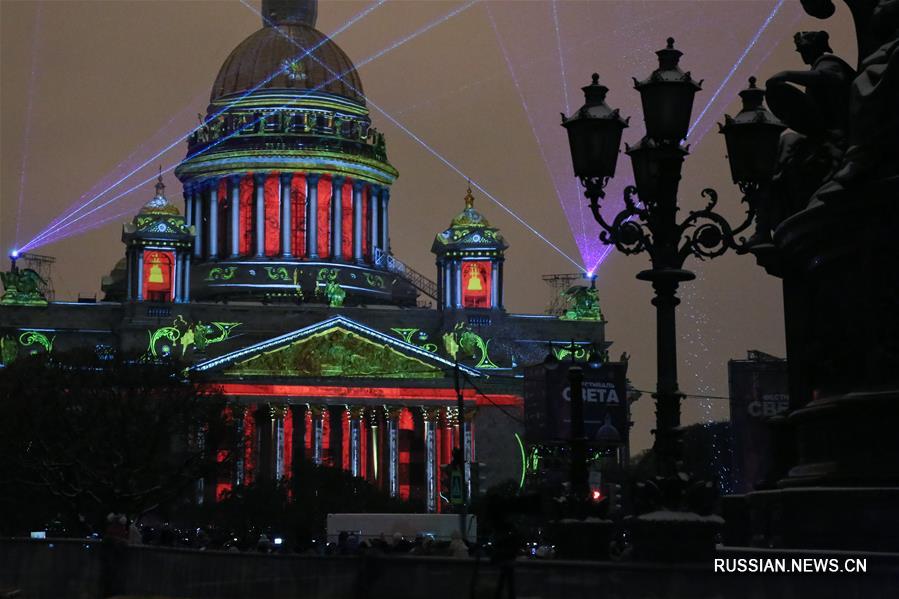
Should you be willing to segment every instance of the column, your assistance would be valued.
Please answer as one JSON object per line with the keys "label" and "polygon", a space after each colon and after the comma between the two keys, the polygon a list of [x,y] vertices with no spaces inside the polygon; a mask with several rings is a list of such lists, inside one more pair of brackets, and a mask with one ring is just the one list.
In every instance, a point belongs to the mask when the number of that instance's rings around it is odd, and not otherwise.
{"label": "column", "polygon": [[257,409],[255,414],[257,435],[258,440],[257,447],[257,464],[258,480],[273,480],[273,474],[274,459],[273,452],[273,420],[271,407],[267,404],[260,404]]}
{"label": "column", "polygon": [[501,259],[496,262],[496,264],[498,271],[498,277],[497,282],[498,290],[497,288],[498,297],[497,306],[501,309],[503,308],[504,304],[503,277],[504,265],[504,259]]}
{"label": "column", "polygon": [[338,468],[345,468],[348,466],[343,463],[343,420],[346,410],[346,406],[329,406],[329,449],[332,466]]}
{"label": "column", "polygon": [[245,484],[245,447],[246,445],[244,420],[246,408],[234,405],[232,412],[235,425],[235,446],[239,448],[236,452],[234,474],[234,485],[237,486]]}
{"label": "column", "polygon": [[297,477],[297,472],[306,456],[305,449],[306,423],[306,412],[307,406],[304,404],[291,404],[290,409],[292,417],[293,426],[292,437],[292,466],[295,481]]}
{"label": "column", "polygon": [[126,301],[131,301],[133,296],[134,275],[135,267],[132,250],[130,247],[126,249]]}
{"label": "column", "polygon": [[493,262],[491,270],[491,308],[499,308],[499,302],[498,291],[499,285],[498,286],[499,277],[498,262]]}
{"label": "column", "polygon": [[264,257],[265,253],[265,184],[267,173],[258,173],[254,175],[255,191],[255,235],[256,239],[255,248],[255,253],[256,257]]}
{"label": "column", "polygon": [[183,288],[183,301],[186,303],[190,301],[190,280],[191,258],[190,254],[185,254],[184,259],[184,264],[183,275],[184,279]]}
{"label": "column", "polygon": [[363,238],[364,224],[362,220],[364,195],[363,194],[365,183],[361,181],[355,181],[353,187],[353,258],[356,263],[363,263]]}
{"label": "column", "polygon": [[194,257],[202,258],[203,254],[203,245],[205,237],[203,227],[204,221],[203,210],[202,193],[198,185],[193,187],[191,193],[192,199],[191,201],[192,205],[193,223],[195,230]]}
{"label": "column", "polygon": [[207,244],[207,251],[209,259],[214,259],[218,258],[218,198],[219,184],[217,179],[212,179],[209,184],[210,186],[208,211],[209,227],[209,232]]}
{"label": "column", "polygon": [[370,245],[372,257],[372,263],[376,265],[377,252],[375,248],[380,248],[379,237],[378,239],[379,224],[380,186],[371,186],[369,196],[369,207]]}
{"label": "column", "polygon": [[229,178],[231,205],[231,210],[230,217],[231,221],[230,230],[230,258],[238,258],[240,254],[240,185],[243,175],[235,175]]}
{"label": "column", "polygon": [[332,181],[331,218],[331,255],[334,260],[339,260],[343,258],[342,253],[342,193],[345,177],[333,176]]}
{"label": "column", "polygon": [[289,258],[293,255],[291,246],[292,240],[291,195],[291,190],[293,175],[292,173],[281,174],[280,181],[281,213],[281,254],[283,258]]}
{"label": "column", "polygon": [[448,265],[445,261],[443,264],[443,306],[446,308],[453,308],[453,264],[451,260]]}
{"label": "column", "polygon": [[312,439],[312,462],[316,465],[321,465],[323,461],[322,451],[323,431],[322,414],[325,407],[316,405],[310,405],[309,408],[311,413]]}
{"label": "column", "polygon": [[355,406],[348,409],[349,419],[349,432],[350,436],[349,443],[349,470],[354,477],[361,477],[362,470],[361,466],[363,457],[362,453],[362,424],[364,416],[364,408]]}
{"label": "column", "polygon": [[172,281],[174,289],[174,303],[181,303],[183,280],[182,274],[183,270],[183,256],[176,249],[172,275]]}
{"label": "column", "polygon": [[464,416],[462,420],[463,429],[461,439],[464,443],[463,449],[465,460],[465,465],[464,480],[466,492],[466,500],[470,503],[472,495],[471,463],[475,461],[474,438],[473,430],[474,424],[474,420],[477,408],[464,409]]}
{"label": "column", "polygon": [[383,187],[380,196],[380,206],[381,226],[380,230],[381,238],[381,248],[386,255],[390,252],[389,237],[389,227],[388,208],[390,191],[388,187]]}
{"label": "column", "polygon": [[435,408],[423,408],[425,457],[426,510],[429,512],[437,512],[437,478],[438,474],[437,455],[437,439],[436,428],[438,425],[439,410]]}
{"label": "column", "polygon": [[376,410],[369,410],[367,413],[369,448],[363,456],[364,464],[368,463],[364,468],[367,480],[373,482],[379,489],[383,489],[381,473],[382,471],[381,466],[383,441],[382,437],[383,427],[380,426],[381,418],[381,413]]}
{"label": "column", "polygon": [[279,480],[287,477],[284,450],[285,443],[284,432],[284,418],[287,407],[282,405],[280,406],[274,406],[271,408],[272,422],[272,442],[273,464],[273,480]]}
{"label": "column", "polygon": [[463,263],[460,259],[453,261],[453,274],[454,282],[453,280],[454,294],[454,304],[456,308],[462,308],[462,269]]}
{"label": "column", "polygon": [[388,492],[391,497],[399,497],[399,418],[402,411],[402,407],[385,407],[385,417],[387,422],[388,476]]}
{"label": "column", "polygon": [[144,250],[141,248],[137,250],[137,286],[136,301],[143,301],[143,263],[144,259],[143,256]]}
{"label": "column", "polygon": [[320,175],[316,174],[309,174],[305,177],[307,184],[307,204],[306,227],[306,256],[310,259],[317,259],[317,237],[318,229],[317,224],[318,202],[318,194],[317,192]]}

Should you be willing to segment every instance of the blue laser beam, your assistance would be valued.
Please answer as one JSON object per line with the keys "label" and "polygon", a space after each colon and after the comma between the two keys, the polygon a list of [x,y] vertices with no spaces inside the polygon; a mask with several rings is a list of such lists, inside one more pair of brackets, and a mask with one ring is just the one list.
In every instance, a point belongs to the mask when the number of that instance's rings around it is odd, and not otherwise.
{"label": "blue laser beam", "polygon": [[43,7],[43,2],[39,2],[36,9],[31,51],[31,60],[28,86],[24,133],[24,144],[20,166],[18,199],[16,215],[14,240],[17,245],[19,241],[21,217],[26,185],[26,178],[28,167],[28,159],[30,155],[33,103],[36,84],[37,57],[38,55],[37,48],[40,35]]}
{"label": "blue laser beam", "polygon": [[[413,132],[365,95],[351,83],[344,81],[346,85],[361,97],[365,98],[367,103],[398,128],[415,141],[442,163],[463,178],[469,181],[471,185],[477,189],[545,243],[570,262],[581,271],[587,271],[584,267],[504,204],[478,183],[454,164],[443,156]],[[329,66],[312,55],[312,59],[328,72],[335,73]],[[303,48],[298,42],[289,36],[284,36],[295,46]],[[258,14],[258,11],[241,0],[244,5]],[[466,4],[463,8],[471,6],[476,0]]]}
{"label": "blue laser beam", "polygon": [[687,139],[695,128],[703,118],[748,54],[784,4],[785,0],[778,0],[777,3],[750,40],[737,60],[692,124],[687,133]]}
{"label": "blue laser beam", "polygon": [[[180,137],[148,159],[91,199],[83,204],[76,210],[71,213],[70,218],[103,196],[167,152],[185,140],[192,134],[228,110],[235,104],[261,88],[286,70],[291,62],[301,60],[329,41],[329,37],[335,37],[372,11],[386,2],[386,0],[376,0],[376,2],[353,17],[329,36],[325,37],[314,46],[286,62],[284,66],[269,76],[215,113],[206,118],[203,122]],[[29,242],[35,241],[39,236],[48,231],[45,229]],[[68,223],[60,222],[56,228],[63,226]]]}

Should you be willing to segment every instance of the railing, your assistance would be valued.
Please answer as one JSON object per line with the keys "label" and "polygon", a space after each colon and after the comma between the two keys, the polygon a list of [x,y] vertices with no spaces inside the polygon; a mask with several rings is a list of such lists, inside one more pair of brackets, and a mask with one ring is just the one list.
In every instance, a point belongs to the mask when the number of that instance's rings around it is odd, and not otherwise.
{"label": "railing", "polygon": [[421,292],[432,299],[437,300],[437,283],[407,265],[389,253],[379,248],[375,248],[374,253],[374,261],[377,266],[380,266],[393,273],[401,276],[407,280]]}

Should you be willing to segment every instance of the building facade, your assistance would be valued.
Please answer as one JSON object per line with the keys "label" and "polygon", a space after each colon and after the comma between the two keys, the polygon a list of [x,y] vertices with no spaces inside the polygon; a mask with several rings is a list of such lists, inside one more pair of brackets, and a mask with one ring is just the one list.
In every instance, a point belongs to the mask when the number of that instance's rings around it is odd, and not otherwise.
{"label": "building facade", "polygon": [[[584,318],[515,314],[506,312],[502,273],[508,243],[476,208],[470,189],[460,204],[461,211],[435,239],[436,281],[405,266],[390,250],[390,186],[399,173],[388,161],[384,136],[372,127],[359,77],[345,52],[315,28],[317,2],[309,0],[263,0],[263,26],[235,48],[216,77],[204,123],[189,138],[187,155],[175,172],[184,189],[183,210],[168,198],[160,176],[155,195],[123,230],[124,258],[103,282],[104,302],[8,302],[0,306],[0,335],[3,364],[25,353],[89,348],[97,353],[182,361],[192,377],[224,394],[244,443],[234,466],[206,484],[205,500],[212,500],[235,486],[263,479],[292,478],[302,460],[346,469],[396,497],[422,502],[430,512],[442,509],[440,470],[463,440],[468,461],[485,464],[487,484],[519,479],[525,466],[518,436],[523,432],[523,368],[576,341],[603,354],[608,346],[598,306]],[[435,308],[417,305],[424,296],[436,301]]]}

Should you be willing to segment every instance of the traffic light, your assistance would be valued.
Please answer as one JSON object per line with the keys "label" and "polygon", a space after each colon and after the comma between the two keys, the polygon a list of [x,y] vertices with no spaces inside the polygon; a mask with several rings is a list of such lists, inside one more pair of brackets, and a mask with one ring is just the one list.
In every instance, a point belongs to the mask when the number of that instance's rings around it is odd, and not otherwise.
{"label": "traffic light", "polygon": [[473,496],[485,494],[488,488],[487,479],[487,466],[485,463],[477,462],[472,462],[469,464],[470,468],[470,478]]}
{"label": "traffic light", "polygon": [[608,485],[608,492],[610,503],[610,511],[614,513],[623,511],[623,492],[622,485],[617,483],[612,483]]}

